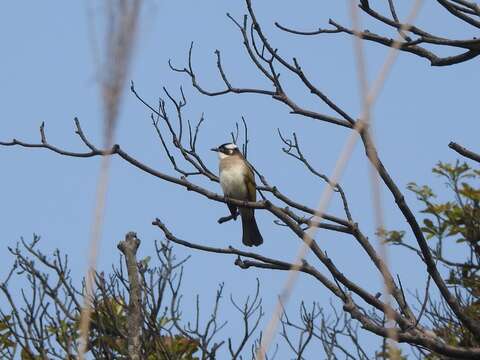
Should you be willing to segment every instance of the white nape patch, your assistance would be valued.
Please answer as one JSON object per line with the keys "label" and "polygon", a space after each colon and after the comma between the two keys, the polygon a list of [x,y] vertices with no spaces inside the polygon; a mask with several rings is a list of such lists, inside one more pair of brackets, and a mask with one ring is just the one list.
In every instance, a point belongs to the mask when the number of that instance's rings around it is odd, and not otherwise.
{"label": "white nape patch", "polygon": [[225,146],[226,149],[233,150],[238,148],[235,144],[231,143],[226,145]]}

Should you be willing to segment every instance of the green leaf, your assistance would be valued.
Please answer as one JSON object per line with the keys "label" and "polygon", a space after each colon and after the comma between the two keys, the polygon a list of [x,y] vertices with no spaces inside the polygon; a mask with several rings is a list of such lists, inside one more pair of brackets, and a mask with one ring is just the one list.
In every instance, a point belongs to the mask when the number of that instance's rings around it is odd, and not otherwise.
{"label": "green leaf", "polygon": [[21,353],[21,360],[35,360],[35,356],[32,355],[26,348],[22,348]]}

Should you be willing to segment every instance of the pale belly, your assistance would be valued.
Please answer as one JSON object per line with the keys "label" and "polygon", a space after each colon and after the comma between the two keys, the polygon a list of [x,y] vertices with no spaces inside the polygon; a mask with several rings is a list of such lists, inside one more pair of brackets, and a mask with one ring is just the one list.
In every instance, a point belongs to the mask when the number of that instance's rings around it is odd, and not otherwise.
{"label": "pale belly", "polygon": [[222,170],[220,178],[220,183],[223,190],[225,196],[241,200],[247,199],[247,190],[244,181],[243,169],[239,168],[231,167],[233,168]]}

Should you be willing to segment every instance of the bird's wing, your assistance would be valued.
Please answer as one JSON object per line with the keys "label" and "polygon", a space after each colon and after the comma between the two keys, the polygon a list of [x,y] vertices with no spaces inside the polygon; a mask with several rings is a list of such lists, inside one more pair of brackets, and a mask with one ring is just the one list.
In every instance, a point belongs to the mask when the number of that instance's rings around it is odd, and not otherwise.
{"label": "bird's wing", "polygon": [[256,188],[254,174],[251,168],[248,165],[248,170],[245,175],[245,182],[247,186],[248,200],[251,201],[256,201]]}

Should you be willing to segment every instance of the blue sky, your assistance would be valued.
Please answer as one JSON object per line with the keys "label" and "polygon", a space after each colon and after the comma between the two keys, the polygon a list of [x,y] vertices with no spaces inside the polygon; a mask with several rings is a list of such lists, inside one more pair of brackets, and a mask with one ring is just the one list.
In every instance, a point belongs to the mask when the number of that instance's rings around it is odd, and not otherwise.
{"label": "blue sky", "polygon": [[[348,134],[348,130],[289,114],[287,109],[269,98],[251,95],[230,95],[214,98],[202,96],[191,87],[189,79],[168,69],[167,60],[184,67],[190,42],[195,42],[193,62],[200,82],[210,89],[220,89],[223,85],[216,71],[214,50],[221,49],[225,69],[234,85],[269,87],[246,57],[239,31],[225,16],[226,11],[239,19],[246,11],[243,2],[207,1],[146,1],[138,44],[130,76],[140,94],[154,103],[165,86],[176,95],[182,85],[188,100],[186,117],[196,122],[204,112],[206,120],[197,147],[210,168],[217,169],[217,157],[207,149],[229,140],[230,132],[243,115],[249,124],[250,138],[249,159],[275,184],[289,195],[312,206],[316,205],[324,184],[309,176],[300,164],[282,154],[277,128],[288,134],[295,131],[303,145],[304,153],[322,173],[330,173]],[[57,1],[44,2],[17,1],[2,4],[0,14],[1,78],[0,140],[15,138],[33,142],[39,141],[38,127],[44,120],[49,141],[57,146],[80,151],[83,146],[74,134],[73,118],[78,117],[91,140],[101,144],[102,116],[88,27],[85,3]],[[429,171],[437,161],[453,161],[458,157],[446,146],[452,140],[474,149],[478,144],[478,59],[448,68],[433,68],[424,60],[402,52],[374,108],[375,130],[380,156],[401,189],[409,182],[434,183],[441,194],[446,188]],[[12,263],[5,247],[14,245],[22,236],[29,240],[33,233],[42,235],[41,247],[45,253],[57,248],[70,255],[73,272],[80,278],[85,270],[99,159],[66,158],[45,150],[1,148],[2,247],[0,258],[3,264]],[[155,240],[162,240],[162,234],[149,223],[159,216],[178,237],[213,246],[240,246],[240,223],[218,225],[216,220],[227,213],[226,207],[149,176],[114,157],[98,267],[105,269],[118,260],[116,244],[128,230],[135,230],[142,240],[140,256],[152,255]],[[286,57],[297,56],[313,82],[351,114],[359,115],[359,99],[352,39],[340,34],[304,38],[282,33],[273,27],[273,21],[306,29],[327,26],[329,17],[349,25],[346,2],[321,2],[310,0],[299,5],[254,3],[258,18],[274,45]],[[218,283],[226,282],[225,292],[240,298],[255,289],[255,277],[260,279],[266,314],[271,310],[287,274],[251,269],[244,272],[233,265],[234,258],[195,252],[176,246],[178,257],[193,255],[187,265],[184,285],[186,318],[197,292],[206,304],[211,302]],[[116,140],[127,151],[151,166],[173,174],[150,122],[148,110],[127,91],[124,97]],[[382,289],[381,281],[351,237],[319,231],[317,241],[348,276],[374,292]],[[371,236],[374,222],[370,196],[369,173],[363,150],[358,146],[342,179],[354,217]],[[272,223],[271,215],[259,211],[256,215],[266,243],[258,251],[268,256],[291,260],[299,244],[295,237]],[[468,37],[470,29],[458,23],[431,2],[426,2],[417,21],[428,31],[451,37]],[[425,278],[423,266],[409,254],[394,247],[389,253],[393,271],[401,275],[403,284],[411,290],[422,288]],[[331,294],[309,278],[301,277],[288,308],[294,313],[302,299],[327,305]],[[294,99],[317,110],[326,111],[326,107],[313,98],[292,78],[285,74],[285,80]],[[406,225],[389,194],[383,194],[387,228],[406,229]],[[369,78],[374,78],[386,55],[387,49],[366,43]],[[226,296],[222,316],[231,322],[226,331],[234,331],[238,319]],[[328,212],[341,215],[340,203],[335,197]],[[365,27],[373,31],[388,31],[364,18]],[[409,203],[415,211],[420,208],[411,194],[405,193]],[[220,191],[217,184],[205,183],[209,189]],[[408,5],[399,9],[400,17],[405,17]],[[3,277],[8,267],[4,265],[0,271]]]}

